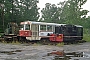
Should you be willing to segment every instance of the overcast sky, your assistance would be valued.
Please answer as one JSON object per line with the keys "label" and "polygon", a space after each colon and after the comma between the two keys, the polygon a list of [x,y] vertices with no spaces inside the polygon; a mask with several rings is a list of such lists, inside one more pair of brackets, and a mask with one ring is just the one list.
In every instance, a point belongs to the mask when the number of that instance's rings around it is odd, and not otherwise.
{"label": "overcast sky", "polygon": [[[38,5],[41,9],[45,7],[45,3],[47,3],[56,4],[60,2],[64,1],[66,0],[39,0],[39,4]],[[90,4],[90,0],[86,0],[88,1],[82,6],[82,8],[90,11],[90,6],[89,8]],[[90,16],[90,13],[87,14]]]}

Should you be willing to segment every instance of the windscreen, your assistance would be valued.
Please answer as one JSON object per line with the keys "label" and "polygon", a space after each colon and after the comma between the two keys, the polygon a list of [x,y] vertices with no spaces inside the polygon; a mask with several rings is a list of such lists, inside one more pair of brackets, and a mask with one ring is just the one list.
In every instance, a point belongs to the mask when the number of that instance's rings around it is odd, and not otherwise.
{"label": "windscreen", "polygon": [[23,24],[20,26],[20,30],[30,30],[30,25],[28,24]]}

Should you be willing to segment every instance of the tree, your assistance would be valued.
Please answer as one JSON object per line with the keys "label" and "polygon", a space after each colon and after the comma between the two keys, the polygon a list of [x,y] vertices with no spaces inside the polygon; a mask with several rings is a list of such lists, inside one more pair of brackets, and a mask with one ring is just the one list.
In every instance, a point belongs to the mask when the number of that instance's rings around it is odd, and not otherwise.
{"label": "tree", "polygon": [[87,29],[90,29],[90,17],[89,15],[86,19],[82,19],[84,20],[83,23],[83,27]]}
{"label": "tree", "polygon": [[4,29],[4,0],[0,0],[0,25],[1,23],[0,27],[0,31],[1,33]]}
{"label": "tree", "polygon": [[39,17],[39,12],[38,11],[39,9],[37,5],[38,1],[36,0],[20,0],[21,3],[20,8],[21,6],[20,10],[22,17],[23,20],[28,20],[37,21]]}
{"label": "tree", "polygon": [[42,14],[42,19],[41,17],[42,20],[40,21],[51,22],[57,23],[59,19],[58,17],[57,6],[54,4],[46,3],[45,6],[46,7],[41,10]]}
{"label": "tree", "polygon": [[[40,9],[37,7],[38,0],[0,0],[0,7],[2,3],[4,5],[4,8],[3,9],[0,9],[0,13],[3,13],[4,23],[5,24],[5,29],[7,24],[10,22],[17,22],[17,23],[20,23],[21,21],[25,21],[25,20],[33,20],[33,21],[37,21],[39,17],[39,13],[38,10]],[[0,14],[0,16],[1,17],[0,20],[3,20],[2,18],[2,14]],[[2,27],[1,25],[3,24],[0,25],[0,28]],[[1,21],[0,23],[2,23]],[[3,12],[4,12],[4,13]],[[1,29],[2,30],[2,29]]]}
{"label": "tree", "polygon": [[83,15],[85,18],[86,14],[87,16],[88,10],[82,10],[81,6],[86,3],[87,0],[67,0],[69,1],[65,2],[65,4],[60,15],[61,19],[63,22],[61,23],[74,24],[78,24],[82,25],[82,24],[83,19],[82,21],[83,17],[82,19]]}

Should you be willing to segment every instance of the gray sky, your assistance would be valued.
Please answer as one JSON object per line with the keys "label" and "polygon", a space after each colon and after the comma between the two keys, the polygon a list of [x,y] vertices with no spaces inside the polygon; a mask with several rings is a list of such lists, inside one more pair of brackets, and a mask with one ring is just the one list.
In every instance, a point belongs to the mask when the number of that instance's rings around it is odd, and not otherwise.
{"label": "gray sky", "polygon": [[[61,1],[61,2],[66,0],[39,0],[39,4],[38,5],[41,9],[45,7],[45,3],[57,4],[58,3]],[[90,0],[86,0],[88,1],[82,6],[82,8],[90,11],[90,6],[89,8],[90,4]],[[90,12],[88,14],[90,17]]]}

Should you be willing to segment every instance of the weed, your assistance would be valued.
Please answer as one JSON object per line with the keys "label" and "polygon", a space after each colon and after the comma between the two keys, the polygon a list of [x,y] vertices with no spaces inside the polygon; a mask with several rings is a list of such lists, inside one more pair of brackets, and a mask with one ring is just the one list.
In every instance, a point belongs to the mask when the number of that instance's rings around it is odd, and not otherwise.
{"label": "weed", "polygon": [[57,43],[56,47],[57,46],[59,46],[59,47],[64,45],[64,43],[62,41],[61,43]]}

